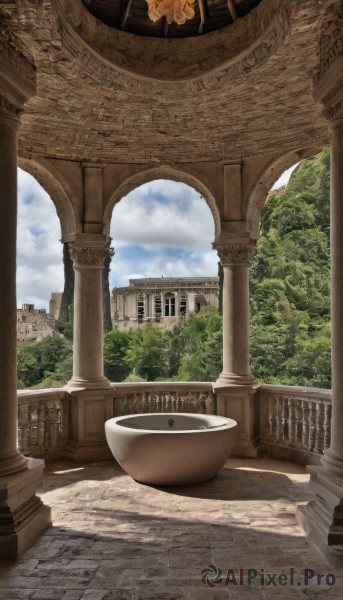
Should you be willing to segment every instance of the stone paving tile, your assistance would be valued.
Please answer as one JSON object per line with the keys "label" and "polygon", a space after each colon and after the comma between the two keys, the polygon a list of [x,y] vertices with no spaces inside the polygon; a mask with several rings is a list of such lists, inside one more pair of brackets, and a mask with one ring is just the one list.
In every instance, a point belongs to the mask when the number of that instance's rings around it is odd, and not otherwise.
{"label": "stone paving tile", "polygon": [[[19,561],[0,564],[0,600],[159,600],[236,600],[286,600],[324,597],[333,600],[343,597],[343,580],[339,577],[335,587],[329,589],[312,585],[307,588],[292,586],[283,587],[249,586],[245,575],[241,586],[226,581],[227,571],[254,568],[269,573],[287,573],[292,566],[297,577],[302,577],[306,566],[321,574],[333,571],[307,543],[296,525],[294,511],[297,504],[311,498],[307,486],[308,476],[301,466],[263,458],[255,460],[231,460],[216,479],[201,485],[170,488],[155,488],[134,482],[112,462],[77,465],[73,463],[58,463],[47,467],[42,499],[52,507],[54,525]],[[202,568],[222,569],[222,581],[215,588],[202,583]]]}

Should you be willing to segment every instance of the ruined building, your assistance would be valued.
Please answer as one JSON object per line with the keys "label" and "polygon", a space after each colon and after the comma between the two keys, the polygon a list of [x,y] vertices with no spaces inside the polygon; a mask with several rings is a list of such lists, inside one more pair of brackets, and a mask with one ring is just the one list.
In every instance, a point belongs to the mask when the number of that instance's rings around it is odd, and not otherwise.
{"label": "ruined building", "polygon": [[118,329],[137,328],[148,323],[152,324],[163,329],[170,329],[173,325],[186,319],[189,314],[199,312],[201,307],[210,304],[219,307],[219,277],[192,277],[186,278],[168,277],[154,278],[130,279],[128,287],[115,288],[112,290],[111,305],[112,325]]}

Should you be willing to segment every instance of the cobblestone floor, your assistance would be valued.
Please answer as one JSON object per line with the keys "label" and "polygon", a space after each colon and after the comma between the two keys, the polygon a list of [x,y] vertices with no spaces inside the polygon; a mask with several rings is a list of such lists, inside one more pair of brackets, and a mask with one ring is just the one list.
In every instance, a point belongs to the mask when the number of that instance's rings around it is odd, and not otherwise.
{"label": "cobblestone floor", "polygon": [[[47,466],[44,487],[41,494],[44,502],[52,507],[54,524],[36,544],[17,562],[0,562],[0,600],[153,600],[214,600],[231,599],[282,600],[325,597],[329,600],[343,598],[343,575],[338,575],[307,543],[296,525],[294,511],[296,504],[309,500],[308,477],[302,467],[290,463],[261,458],[257,460],[229,460],[216,479],[204,484],[186,487],[154,488],[134,482],[113,462],[85,464],[57,463]],[[277,586],[273,585],[267,575],[286,573]],[[312,569],[314,575],[308,586],[304,585],[305,569]],[[248,585],[248,569],[254,569],[259,575]],[[202,569],[207,568],[208,583],[202,581]],[[321,585],[317,586],[316,574],[323,574]],[[333,572],[337,582],[331,586],[334,577],[324,578]]]}

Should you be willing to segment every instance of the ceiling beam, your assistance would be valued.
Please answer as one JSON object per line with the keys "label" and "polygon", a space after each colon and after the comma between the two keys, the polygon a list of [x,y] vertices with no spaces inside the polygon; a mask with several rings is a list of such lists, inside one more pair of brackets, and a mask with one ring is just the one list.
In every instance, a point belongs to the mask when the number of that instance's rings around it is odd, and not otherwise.
{"label": "ceiling beam", "polygon": [[198,30],[198,34],[200,34],[202,33],[206,18],[205,11],[205,7],[204,0],[198,0],[199,7],[200,13],[200,17],[201,21]]}
{"label": "ceiling beam", "polygon": [[239,15],[238,14],[237,7],[234,1],[235,0],[227,0],[228,8],[230,13],[233,20],[233,21],[237,20]]}
{"label": "ceiling beam", "polygon": [[121,29],[124,29],[126,24],[127,19],[129,15],[130,7],[131,9],[132,0],[128,0],[125,8],[122,14],[121,19]]}

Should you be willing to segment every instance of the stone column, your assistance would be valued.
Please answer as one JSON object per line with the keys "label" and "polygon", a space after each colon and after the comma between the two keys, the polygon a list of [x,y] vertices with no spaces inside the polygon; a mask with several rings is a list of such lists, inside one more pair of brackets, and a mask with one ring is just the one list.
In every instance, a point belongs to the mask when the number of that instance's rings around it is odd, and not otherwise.
{"label": "stone column", "polygon": [[19,125],[18,112],[10,103],[0,96],[0,246],[0,262],[1,282],[0,309],[0,345],[1,349],[0,370],[0,408],[1,412],[0,427],[0,476],[15,473],[27,467],[27,460],[19,451],[17,447],[17,412],[18,408],[17,397],[16,346],[16,328],[17,324],[16,299],[16,237],[17,215],[17,137]]}
{"label": "stone column", "polygon": [[297,518],[309,539],[330,564],[343,568],[343,434],[343,371],[342,367],[343,345],[343,239],[342,235],[343,213],[343,101],[340,113],[329,124],[331,136],[331,294],[332,326],[331,330],[332,340],[332,397],[331,442],[330,447],[324,454],[321,467],[308,466],[307,470],[310,474],[310,486],[315,494],[315,499],[306,505],[297,507]]}
{"label": "stone column", "polygon": [[70,254],[73,261],[75,276],[74,301],[74,327],[73,350],[73,376],[67,387],[94,389],[100,389],[109,387],[110,383],[104,376],[103,361],[103,326],[102,303],[102,271],[105,259],[109,251],[109,242],[105,240],[94,240],[87,239],[70,242]]}
{"label": "stone column", "polygon": [[19,127],[19,117],[23,110],[25,101],[35,92],[33,67],[11,46],[0,46],[0,263],[1,283],[0,306],[0,504],[0,559],[14,560],[33,543],[51,522],[51,510],[43,504],[35,492],[42,483],[44,462],[40,460],[26,459],[19,450],[17,440],[18,421],[16,341],[17,316],[16,311],[16,243],[17,209],[17,138]]}
{"label": "stone column", "polygon": [[331,241],[331,316],[332,326],[331,330],[332,368],[332,407],[331,430],[331,444],[323,459],[323,463],[327,471],[343,476],[343,371],[342,367],[343,345],[343,240],[342,235],[343,213],[343,115],[338,119],[332,121],[329,126],[331,134],[331,209],[331,221],[330,225]]}
{"label": "stone column", "polygon": [[250,370],[249,343],[249,265],[255,253],[255,244],[232,243],[225,245],[218,244],[214,246],[218,253],[223,269],[223,371],[216,383],[226,384],[238,384],[249,385],[255,382]]}
{"label": "stone column", "polygon": [[70,435],[66,450],[67,457],[79,461],[90,461],[108,459],[111,455],[105,439],[104,428],[105,421],[113,416],[113,387],[109,381],[104,375],[103,356],[102,276],[102,272],[104,261],[109,251],[109,239],[101,234],[76,234],[72,240],[68,240],[75,273],[74,306],[73,376],[66,386],[71,397],[70,412]]}
{"label": "stone column", "polygon": [[249,350],[249,264],[255,252],[255,239],[247,240],[238,240],[214,245],[221,260],[223,271],[223,371],[214,385],[217,397],[217,410],[218,414],[234,419],[238,424],[236,440],[233,451],[233,456],[246,457],[256,457],[262,449],[259,443],[259,403],[254,399],[258,387],[250,371]]}

